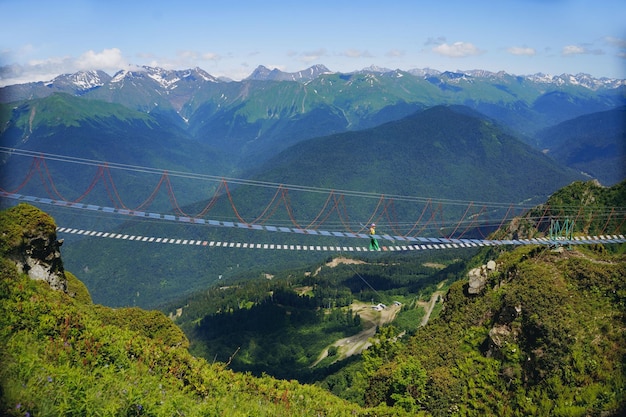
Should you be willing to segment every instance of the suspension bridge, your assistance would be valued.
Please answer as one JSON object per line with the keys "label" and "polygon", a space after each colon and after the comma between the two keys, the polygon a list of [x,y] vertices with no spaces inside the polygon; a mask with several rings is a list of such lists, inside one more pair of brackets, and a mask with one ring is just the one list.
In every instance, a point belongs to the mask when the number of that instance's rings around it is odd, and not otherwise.
{"label": "suspension bridge", "polygon": [[[191,225],[218,227],[242,230],[297,234],[302,241],[314,236],[336,239],[350,238],[350,244],[327,245],[258,243],[237,241],[187,239],[177,237],[137,235],[59,226],[57,233],[139,242],[224,248],[312,251],[367,252],[368,248],[358,244],[358,239],[370,239],[366,225],[377,223],[390,232],[373,236],[382,242],[381,251],[411,251],[504,245],[569,245],[603,243],[625,243],[626,239],[619,232],[626,219],[626,208],[596,209],[591,215],[603,221],[604,229],[595,236],[566,236],[500,240],[464,237],[470,232],[498,229],[514,218],[530,210],[533,206],[526,204],[484,202],[429,198],[340,190],[221,177],[178,171],[169,171],[140,166],[98,161],[67,156],[0,147],[0,152],[27,159],[19,178],[12,172],[13,183],[0,189],[0,198],[84,211],[99,216],[121,215],[143,220],[175,222]],[[84,190],[69,198],[61,193],[49,166],[50,161],[93,169],[93,176]],[[112,171],[141,174],[157,178],[154,187],[143,200],[133,206],[124,200],[116,184]],[[172,182],[173,178],[213,183],[213,194],[203,200],[208,202],[191,214],[189,208],[182,208]],[[556,217],[572,219],[572,223],[590,215],[583,207],[546,207],[541,214],[529,219],[538,224],[549,224]],[[246,186],[269,190],[267,204],[254,204],[254,214],[248,205],[237,203],[231,188]],[[292,198],[296,193],[317,194],[322,206],[307,218],[297,218]],[[372,210],[364,223],[352,221],[347,201],[368,200]],[[398,208],[401,204],[410,206],[414,218],[404,221],[398,219]],[[164,195],[170,206],[166,213],[151,209],[158,197]],[[446,208],[453,207],[461,214],[460,219],[445,219]],[[22,190],[38,190],[47,197],[29,195]],[[493,213],[504,213],[494,219]],[[228,218],[223,217],[226,211],[231,213]],[[436,231],[440,236],[431,236]]]}

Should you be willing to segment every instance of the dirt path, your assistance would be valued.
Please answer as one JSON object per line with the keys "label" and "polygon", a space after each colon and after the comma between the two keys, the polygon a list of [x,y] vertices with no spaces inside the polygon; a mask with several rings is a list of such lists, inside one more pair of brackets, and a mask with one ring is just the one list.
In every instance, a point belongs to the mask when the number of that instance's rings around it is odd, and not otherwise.
{"label": "dirt path", "polygon": [[443,286],[443,281],[437,285],[438,290],[431,295],[431,299],[427,302],[418,302],[417,304],[425,309],[425,314],[421,321],[420,326],[425,326],[428,322],[435,306],[439,298],[445,296],[444,291],[440,291]]}
{"label": "dirt path", "polygon": [[428,322],[430,318],[430,316],[440,296],[443,296],[443,292],[439,291],[437,291],[432,294],[431,298],[424,306],[425,310],[425,314],[421,321],[420,326],[425,326]]}
{"label": "dirt path", "polygon": [[[375,310],[370,303],[358,303],[354,302],[351,306],[354,313],[359,314],[365,328],[362,332],[352,336],[338,340],[330,346],[338,347],[338,352],[335,362],[346,358],[352,355],[360,353],[372,344],[368,340],[375,335],[377,327],[392,321],[400,310],[401,306],[397,305],[389,306],[379,311]],[[310,367],[314,367],[321,361],[328,356],[328,346]]]}

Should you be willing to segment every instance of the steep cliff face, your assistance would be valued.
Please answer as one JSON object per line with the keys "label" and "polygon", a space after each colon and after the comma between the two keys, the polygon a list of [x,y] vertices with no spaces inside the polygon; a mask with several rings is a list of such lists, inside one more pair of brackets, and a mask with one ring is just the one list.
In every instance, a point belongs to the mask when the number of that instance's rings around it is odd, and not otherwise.
{"label": "steep cliff face", "polygon": [[19,271],[27,274],[32,279],[46,281],[52,289],[67,292],[68,285],[64,270],[59,248],[62,244],[62,240],[57,240],[54,221],[50,216],[35,207],[25,204],[21,204],[0,213],[0,254],[15,263]]}

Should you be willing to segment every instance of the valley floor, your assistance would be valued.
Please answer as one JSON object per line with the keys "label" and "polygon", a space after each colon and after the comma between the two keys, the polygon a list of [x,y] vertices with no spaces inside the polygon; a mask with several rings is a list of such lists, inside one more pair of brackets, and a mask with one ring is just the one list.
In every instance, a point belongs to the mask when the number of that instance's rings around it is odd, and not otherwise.
{"label": "valley floor", "polygon": [[339,349],[336,361],[342,360],[355,354],[359,354],[364,350],[371,345],[370,339],[376,334],[377,327],[392,322],[396,315],[400,310],[401,306],[397,305],[388,306],[380,310],[375,310],[371,303],[354,302],[350,307],[354,313],[359,315],[364,324],[365,329],[358,334],[345,338],[339,339],[330,346],[323,350],[319,357],[310,367],[314,367],[320,362],[328,356],[328,351],[331,346],[339,347]]}

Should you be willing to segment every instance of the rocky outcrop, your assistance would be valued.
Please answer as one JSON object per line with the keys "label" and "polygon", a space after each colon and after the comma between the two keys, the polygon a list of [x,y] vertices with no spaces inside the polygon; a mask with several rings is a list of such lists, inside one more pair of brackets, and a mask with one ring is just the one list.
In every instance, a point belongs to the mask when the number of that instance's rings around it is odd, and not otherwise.
{"label": "rocky outcrop", "polygon": [[48,283],[52,289],[67,292],[68,285],[64,270],[60,252],[60,247],[64,241],[57,239],[55,231],[56,227],[51,217],[34,207],[25,204],[21,204],[3,212],[0,219],[0,248],[3,256],[14,262],[19,272],[27,274],[31,279],[44,281]]}
{"label": "rocky outcrop", "polygon": [[48,283],[52,289],[59,290],[67,292],[67,279],[66,279],[59,249],[63,242],[62,240],[57,240],[55,235],[49,236],[39,235],[25,238],[23,245],[23,253],[15,261],[19,271],[28,274],[31,279],[44,281]]}
{"label": "rocky outcrop", "polygon": [[487,264],[469,271],[468,276],[469,280],[469,284],[468,293],[474,295],[480,293],[485,286],[488,278],[489,274],[496,271],[496,263],[492,260],[487,263]]}
{"label": "rocky outcrop", "polygon": [[521,316],[522,310],[521,305],[513,306],[507,306],[505,305],[497,316],[495,322],[481,348],[483,354],[487,357],[494,357],[502,359],[503,355],[502,350],[506,348],[508,344],[517,344],[520,330],[518,326],[514,326],[513,323],[517,318]]}

